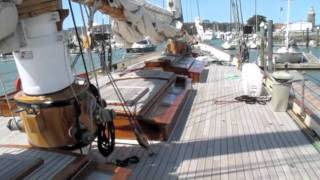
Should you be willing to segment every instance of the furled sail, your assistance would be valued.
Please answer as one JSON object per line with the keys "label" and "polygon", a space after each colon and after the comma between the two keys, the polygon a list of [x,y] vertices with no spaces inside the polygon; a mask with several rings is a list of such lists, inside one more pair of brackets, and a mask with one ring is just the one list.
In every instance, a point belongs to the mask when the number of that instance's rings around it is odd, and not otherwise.
{"label": "furled sail", "polygon": [[144,37],[148,36],[153,43],[158,43],[162,42],[166,39],[175,37],[180,35],[180,31],[182,27],[181,18],[177,18],[182,16],[178,16],[176,11],[168,11],[156,6],[149,3],[144,0],[110,0],[102,1],[88,0],[84,1],[78,0],[73,1],[81,3],[86,4],[90,7],[98,10],[104,14],[109,15],[112,19],[112,29],[115,34],[117,40],[121,40],[125,46],[129,46],[133,43],[143,39]]}

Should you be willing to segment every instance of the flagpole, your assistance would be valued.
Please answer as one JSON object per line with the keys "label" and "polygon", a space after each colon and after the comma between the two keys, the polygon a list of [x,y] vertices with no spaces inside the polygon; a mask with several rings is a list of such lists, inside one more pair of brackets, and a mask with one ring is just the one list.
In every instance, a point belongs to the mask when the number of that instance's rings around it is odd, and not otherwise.
{"label": "flagpole", "polygon": [[290,26],[289,28],[290,24],[290,5],[291,7],[290,2],[292,0],[288,0],[288,4],[287,15],[287,21],[286,36],[286,46],[288,49],[289,43],[289,32]]}
{"label": "flagpole", "polygon": [[256,20],[255,26],[256,24],[255,30],[257,34],[258,29],[258,25],[257,12],[257,0],[255,0],[255,22]]}

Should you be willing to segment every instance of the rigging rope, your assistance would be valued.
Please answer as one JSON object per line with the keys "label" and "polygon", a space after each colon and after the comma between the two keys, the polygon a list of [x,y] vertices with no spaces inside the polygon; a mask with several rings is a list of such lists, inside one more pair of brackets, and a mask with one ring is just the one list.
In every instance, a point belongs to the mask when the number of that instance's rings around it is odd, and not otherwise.
{"label": "rigging rope", "polygon": [[86,78],[89,83],[90,83],[90,81],[87,67],[83,53],[82,44],[81,46],[81,41],[77,27],[74,14],[73,7],[71,3],[71,0],[68,0],[69,6],[71,13],[71,15],[73,23],[75,30],[76,35],[79,47],[80,52],[82,59],[82,60],[84,67],[86,75]]}
{"label": "rigging rope", "polygon": [[194,18],[193,17],[193,7],[192,9],[193,5],[192,3],[193,1],[194,0],[190,0],[190,4],[189,8],[190,6],[191,18],[190,17],[191,23]]}
{"label": "rigging rope", "polygon": [[200,16],[201,18],[200,14],[199,1],[197,0],[196,1],[198,14],[198,16],[201,20]]}
{"label": "rigging rope", "polygon": [[[93,60],[92,54],[90,46],[89,45],[87,49],[89,56],[89,57],[91,64],[95,80],[96,84],[96,85],[99,89],[99,85],[97,76],[95,66]],[[88,37],[86,24],[85,22],[83,10],[81,3],[80,5],[79,3],[81,15],[83,23],[84,29],[84,35],[89,42],[90,42],[89,39],[91,37]],[[89,19],[94,17],[95,10],[91,10],[90,9],[90,14],[88,18],[89,18]],[[95,9],[96,7],[96,0],[95,3],[93,7]],[[87,24],[89,24],[89,28],[91,28],[90,25],[90,23]]]}
{"label": "rigging rope", "polygon": [[[114,126],[113,121],[110,121],[98,124],[97,125],[98,129],[96,134],[98,138],[98,147],[99,151],[103,156],[107,156],[113,151],[115,144],[115,130]],[[86,77],[90,87],[90,91],[94,96],[97,102],[100,106],[102,106],[102,102],[99,91],[91,83],[89,77],[87,66],[84,58],[83,51],[80,41],[80,37],[78,32],[72,5],[70,0],[68,0],[69,5],[71,12],[73,23],[75,29],[76,35],[78,41],[80,52],[84,66],[86,74]],[[76,99],[75,106],[75,109],[77,113],[79,109],[78,110],[79,101]],[[82,147],[83,143],[82,141],[78,141],[80,142],[75,146],[78,147]],[[78,128],[80,128],[78,123],[80,122],[79,118],[75,118],[77,119],[76,121]],[[71,87],[75,97],[77,98],[72,86]],[[96,82],[98,86],[98,84],[96,74],[95,73]],[[91,60],[93,64],[93,62],[92,57],[91,55]],[[82,18],[83,16],[83,10],[82,12]],[[77,130],[81,131],[81,128]],[[82,151],[82,149],[79,150]],[[93,67],[94,69],[94,64]],[[90,146],[91,148],[91,143]]]}
{"label": "rigging rope", "polygon": [[189,0],[186,0],[186,1],[184,4],[184,11],[186,14],[186,20],[185,18],[186,22],[189,22],[188,9],[188,3],[187,2]]}
{"label": "rigging rope", "polygon": [[20,127],[15,117],[13,111],[12,113],[12,109],[8,95],[5,85],[0,75],[0,83],[1,85],[5,96],[6,102],[8,106],[9,110],[14,122],[15,122],[16,127],[18,128]]}
{"label": "rigging rope", "polygon": [[258,97],[253,97],[245,95],[244,95],[237,97],[234,99],[240,102],[245,102],[247,104],[255,104],[257,103],[262,105],[266,105],[267,102],[271,100],[271,97],[264,96]]}
{"label": "rigging rope", "polygon": [[114,89],[117,96],[120,101],[125,114],[127,114],[130,126],[133,128],[134,133],[136,136],[139,145],[146,149],[148,152],[149,150],[149,155],[153,155],[154,154],[151,150],[149,146],[149,142],[147,137],[146,136],[143,132],[135,117],[132,113],[128,106],[127,107],[126,102],[122,94],[114,80],[111,73],[108,71],[106,71],[106,73],[110,81],[110,82]]}
{"label": "rigging rope", "polygon": [[[149,151],[149,155],[153,155],[153,153],[150,149],[149,147],[149,143],[147,138],[142,131],[141,127],[140,126],[137,122],[134,115],[132,113],[129,108],[129,107],[126,106],[125,100],[116,83],[115,82],[114,78],[112,76],[111,71],[111,67],[109,67],[110,70],[106,69],[109,68],[106,66],[104,67],[102,67],[105,72],[118,98],[122,105],[122,107],[125,113],[128,117],[129,123],[130,125],[133,129],[137,139],[138,143],[144,148]],[[109,45],[108,58],[112,58],[110,55],[111,46],[110,42],[110,38],[109,40]],[[105,61],[106,56],[100,56],[100,61]],[[99,138],[98,140],[98,144],[103,145],[102,142],[101,144]],[[112,132],[111,130],[107,132]],[[100,145],[99,148],[101,147]]]}

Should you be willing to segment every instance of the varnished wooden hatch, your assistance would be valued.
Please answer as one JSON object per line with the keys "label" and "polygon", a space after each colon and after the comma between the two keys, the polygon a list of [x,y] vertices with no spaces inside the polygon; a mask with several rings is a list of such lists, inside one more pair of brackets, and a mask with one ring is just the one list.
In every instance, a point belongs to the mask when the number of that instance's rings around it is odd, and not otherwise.
{"label": "varnished wooden hatch", "polygon": [[[150,139],[159,140],[166,140],[170,134],[172,129],[176,123],[177,117],[188,95],[188,93],[191,87],[191,80],[184,76],[178,76],[174,73],[157,70],[141,70],[132,72],[118,78],[115,81],[126,101],[125,103],[138,120],[139,123],[144,131]],[[115,120],[116,132],[116,138],[125,139],[135,139],[133,132],[128,120],[128,116],[122,108],[123,103],[120,102],[111,84],[107,83],[101,87],[101,97],[107,101],[107,108],[114,109],[117,115]]]}

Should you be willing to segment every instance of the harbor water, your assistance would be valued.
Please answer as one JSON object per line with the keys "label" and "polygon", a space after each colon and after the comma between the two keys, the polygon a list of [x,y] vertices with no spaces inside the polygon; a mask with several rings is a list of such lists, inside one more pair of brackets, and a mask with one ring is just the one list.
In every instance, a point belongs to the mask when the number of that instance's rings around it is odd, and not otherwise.
{"label": "harbor water", "polygon": [[[2,80],[5,86],[6,87],[2,87],[0,82],[0,96],[4,95],[4,89],[7,93],[14,92],[15,90],[15,82],[18,77],[18,75],[17,71],[13,57],[8,57],[6,58],[0,58],[0,80]],[[142,54],[130,54],[126,53],[126,49],[122,48],[112,49],[112,58],[113,64],[116,64],[128,58],[133,58],[140,55]],[[85,72],[81,57],[79,57],[79,58],[73,69],[72,69],[74,74],[80,74]],[[100,65],[100,61],[99,54],[97,53],[92,53],[93,60],[94,64],[94,68],[97,69],[101,67]],[[93,69],[92,64],[90,61],[89,55],[87,53],[83,55],[89,72],[94,70]],[[158,44],[156,51],[161,51],[165,48],[165,44],[160,44],[159,46]],[[70,55],[71,64],[72,64],[76,57],[75,53]]]}
{"label": "harbor water", "polygon": [[[15,88],[15,82],[18,76],[17,71],[13,57],[9,57],[5,58],[0,58],[0,80],[2,80],[5,86],[5,87],[0,86],[0,96],[5,94],[4,93],[4,87],[7,92],[7,93],[14,92]],[[120,48],[115,50],[112,53],[113,63],[117,63],[121,61],[129,56],[135,56],[133,55],[127,55],[125,51],[125,49]],[[84,73],[84,68],[81,57],[80,57],[75,65],[76,66],[72,69],[74,74],[79,74]],[[92,53],[95,69],[100,68],[100,59],[98,54],[96,53]],[[88,68],[88,72],[93,70],[93,68],[91,64],[90,59],[88,54],[84,54],[84,58],[86,62]],[[76,56],[76,55],[72,54],[71,56],[70,54],[71,64],[73,62]]]}

